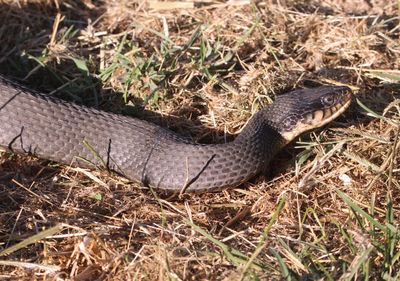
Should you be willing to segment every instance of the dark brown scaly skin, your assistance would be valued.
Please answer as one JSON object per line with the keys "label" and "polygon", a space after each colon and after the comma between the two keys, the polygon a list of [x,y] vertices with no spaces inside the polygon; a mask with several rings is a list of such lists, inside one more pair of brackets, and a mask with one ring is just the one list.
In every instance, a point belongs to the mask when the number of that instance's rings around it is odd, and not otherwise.
{"label": "dark brown scaly skin", "polygon": [[282,124],[288,125],[286,120],[288,115],[303,103],[307,103],[307,95],[318,96],[321,92],[340,93],[350,90],[344,87],[324,87],[308,90],[300,90],[278,97],[276,102],[255,114],[235,140],[225,144],[198,144],[183,138],[171,131],[145,121],[105,112],[70,103],[29,90],[0,76],[0,146],[18,153],[29,153],[39,157],[67,164],[83,166],[95,165],[113,170],[131,179],[152,187],[169,191],[213,191],[228,186],[236,186],[265,170],[272,157],[289,141],[281,136]]}

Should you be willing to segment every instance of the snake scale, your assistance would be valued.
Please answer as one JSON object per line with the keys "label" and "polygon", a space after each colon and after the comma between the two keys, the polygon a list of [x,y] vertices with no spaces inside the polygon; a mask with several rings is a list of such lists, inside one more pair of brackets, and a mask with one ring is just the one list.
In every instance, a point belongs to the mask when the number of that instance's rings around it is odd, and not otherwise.
{"label": "snake scale", "polygon": [[184,138],[169,130],[143,120],[101,111],[61,100],[29,89],[0,75],[0,146],[14,152],[31,154],[38,157],[62,163],[86,167],[97,166],[113,170],[132,180],[140,182],[144,185],[167,191],[214,191],[223,187],[236,186],[265,171],[273,156],[285,145],[303,132],[324,125],[338,116],[349,106],[351,99],[351,90],[346,86],[324,86],[311,89],[296,90],[277,97],[275,102],[254,114],[242,131],[232,142],[220,144],[200,144]]}

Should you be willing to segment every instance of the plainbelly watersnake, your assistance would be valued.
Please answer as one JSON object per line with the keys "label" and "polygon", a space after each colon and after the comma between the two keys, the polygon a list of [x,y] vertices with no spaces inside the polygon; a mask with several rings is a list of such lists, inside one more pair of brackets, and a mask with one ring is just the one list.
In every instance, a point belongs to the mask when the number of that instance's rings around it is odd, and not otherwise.
{"label": "plainbelly watersnake", "polygon": [[171,131],[146,121],[97,110],[61,100],[26,88],[0,75],[0,146],[14,152],[32,154],[38,157],[62,163],[83,166],[97,165],[117,172],[130,179],[158,189],[170,191],[214,191],[226,186],[236,186],[265,171],[272,157],[284,146],[301,133],[324,125],[340,115],[351,103],[351,89],[343,86],[325,86],[309,89],[296,90],[277,97],[275,102],[254,114],[242,131],[232,142],[220,144],[199,144],[182,137]]}

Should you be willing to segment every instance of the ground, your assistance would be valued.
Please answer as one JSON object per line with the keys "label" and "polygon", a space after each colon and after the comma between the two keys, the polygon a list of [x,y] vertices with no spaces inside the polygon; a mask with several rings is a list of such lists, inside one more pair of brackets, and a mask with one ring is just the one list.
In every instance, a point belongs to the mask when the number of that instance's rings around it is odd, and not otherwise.
{"label": "ground", "polygon": [[174,198],[146,189],[115,174],[102,170],[88,170],[62,165],[33,157],[0,153],[0,280],[7,280],[278,280],[398,280],[400,276],[400,207],[399,129],[400,119],[400,24],[400,2],[393,0],[248,1],[244,0],[216,1],[212,0],[179,2],[110,0],[29,0],[23,1],[1,0],[0,5],[0,73],[33,88],[68,100],[114,112],[140,117],[170,128],[197,141],[222,143],[225,137],[237,134],[251,115],[272,101],[275,96],[295,88],[311,87],[323,84],[347,85],[355,91],[355,98],[351,108],[338,119],[322,129],[301,135],[272,161],[270,172],[236,188],[226,189],[218,193],[188,194]]}

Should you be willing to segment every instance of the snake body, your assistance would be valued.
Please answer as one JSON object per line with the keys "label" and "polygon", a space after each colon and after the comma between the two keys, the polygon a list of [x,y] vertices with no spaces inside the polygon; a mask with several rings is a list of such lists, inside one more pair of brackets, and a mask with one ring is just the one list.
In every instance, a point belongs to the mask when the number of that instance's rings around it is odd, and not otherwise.
{"label": "snake body", "polygon": [[[71,103],[30,90],[0,75],[0,146],[15,152],[32,154],[38,157],[62,163],[86,167],[94,165],[113,170],[130,179],[158,189],[173,191],[212,191],[228,186],[236,186],[264,171],[274,155],[286,144],[303,131],[322,125],[339,115],[349,104],[349,89],[345,87],[337,87],[329,86],[306,90],[300,90],[278,97],[276,102],[254,114],[242,131],[232,142],[221,144],[198,144],[180,136],[169,130],[143,120],[101,111]],[[314,104],[312,99],[320,100],[325,95],[334,96],[335,104],[319,106]],[[328,117],[314,124],[316,112],[321,112]],[[328,108],[331,114],[325,114]],[[299,124],[305,127],[299,129]]]}

